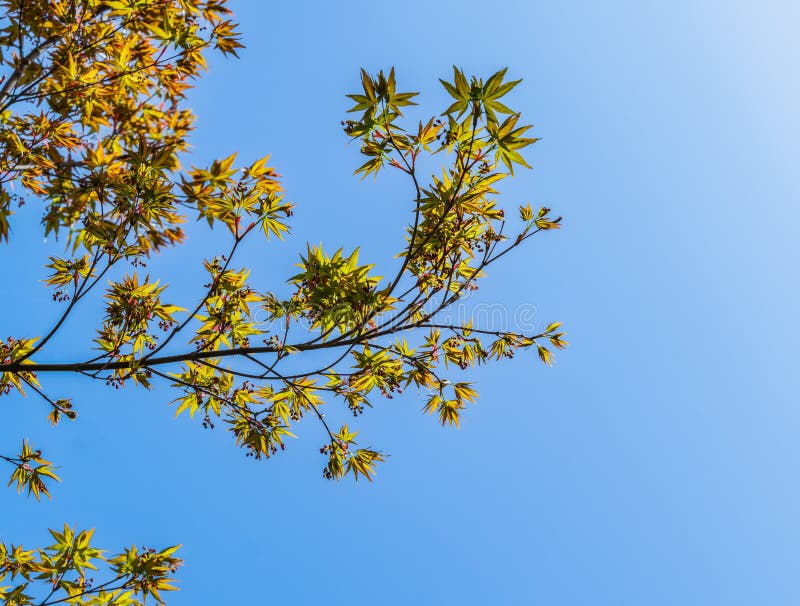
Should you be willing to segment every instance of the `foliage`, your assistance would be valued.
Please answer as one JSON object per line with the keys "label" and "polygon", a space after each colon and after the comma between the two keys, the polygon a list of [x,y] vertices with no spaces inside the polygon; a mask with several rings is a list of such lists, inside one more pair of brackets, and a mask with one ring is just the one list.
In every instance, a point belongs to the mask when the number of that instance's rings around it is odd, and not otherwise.
{"label": "foliage", "polygon": [[[365,160],[354,172],[363,177],[394,169],[411,183],[410,217],[396,273],[382,278],[359,259],[359,250],[330,252],[311,246],[300,258],[298,274],[288,277],[289,297],[250,282],[250,270],[232,264],[244,238],[283,239],[293,210],[266,156],[242,167],[232,153],[204,167],[183,167],[195,116],[185,107],[185,95],[205,68],[208,49],[234,56],[241,43],[224,0],[0,0],[0,241],[14,242],[14,212],[27,203],[42,207],[44,234],[61,238],[66,252],[45,262],[50,273],[46,283],[61,313],[51,330],[41,336],[17,335],[0,341],[0,395],[31,390],[46,403],[52,424],[78,416],[70,398],[49,396],[59,372],[102,381],[118,390],[132,383],[151,390],[161,380],[177,391],[176,414],[201,415],[203,427],[214,428],[219,420],[249,456],[266,459],[284,450],[307,415],[320,421],[324,434],[325,478],[372,479],[384,453],[355,439],[358,433],[343,422],[337,431],[327,420],[344,412],[357,418],[376,402],[414,388],[424,393],[422,409],[445,425],[456,425],[478,394],[468,380],[447,378],[471,367],[513,356],[519,349],[535,349],[543,363],[552,363],[552,349],[566,346],[557,322],[532,335],[444,321],[441,313],[478,286],[488,267],[534,235],[561,226],[549,209],[519,205],[519,222],[498,205],[498,185],[519,167],[529,167],[521,152],[536,141],[505,98],[521,81],[507,80],[505,68],[483,80],[454,67],[452,79],[440,82],[453,101],[444,111],[414,124],[402,113],[416,103],[417,92],[399,92],[394,69],[373,75],[361,70],[361,90],[350,96],[354,118],[341,122],[347,136],[357,143]],[[2,574],[25,582],[5,591],[5,603],[31,603],[23,594],[34,580],[53,587],[44,604],[60,591],[84,604],[134,604],[169,587],[166,574],[178,564],[169,551],[135,551],[105,560],[113,579],[90,590],[84,573],[103,553],[87,548],[91,534],[64,530],[52,547],[35,553],[4,547]],[[200,301],[181,301],[163,279],[143,272],[147,259],[185,241],[184,222],[192,217],[228,235],[230,248],[201,262],[209,277]],[[47,362],[48,346],[79,302],[100,290],[105,282],[104,317],[95,336],[96,357],[61,363]],[[11,483],[35,496],[50,495],[48,481],[57,480],[52,465],[25,441],[19,455],[2,457],[13,467]],[[424,165],[436,161],[442,167],[426,178]],[[304,353],[330,353],[327,362]]]}
{"label": "foliage", "polygon": [[91,606],[137,606],[145,604],[149,596],[158,604],[163,604],[161,592],[175,590],[171,576],[183,562],[173,555],[180,546],[175,546],[159,551],[152,548],[139,549],[134,545],[119,554],[108,557],[103,551],[91,546],[93,531],[77,531],[65,525],[62,532],[50,530],[55,544],[43,549],[27,550],[22,546],[0,543],[0,598],[4,604],[17,606],[32,605],[44,606],[62,603]]}

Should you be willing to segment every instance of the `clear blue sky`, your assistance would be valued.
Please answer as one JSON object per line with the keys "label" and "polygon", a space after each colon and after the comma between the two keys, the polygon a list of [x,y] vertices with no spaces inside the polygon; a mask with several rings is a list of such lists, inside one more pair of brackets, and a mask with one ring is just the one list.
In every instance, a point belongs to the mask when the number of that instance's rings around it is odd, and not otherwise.
{"label": "clear blue sky", "polygon": [[[46,544],[46,529],[65,522],[94,527],[101,546],[184,544],[180,592],[170,596],[170,605],[299,604],[787,605],[800,603],[800,411],[798,404],[798,141],[799,4],[779,1],[527,2],[396,2],[267,3],[235,1],[247,46],[238,62],[213,61],[211,72],[190,100],[200,119],[195,139],[197,163],[238,150],[248,160],[270,152],[297,209],[292,237],[284,244],[247,248],[247,260],[263,288],[280,284],[307,241],[333,248],[362,244],[362,257],[390,270],[407,210],[395,179],[360,182],[350,174],[359,158],[338,127],[359,69],[397,68],[400,85],[421,92],[432,111],[443,107],[437,81],[455,62],[471,73],[486,74],[508,64],[510,76],[525,78],[512,97],[543,139],[528,154],[533,166],[503,191],[509,208],[527,199],[565,216],[565,226],[496,266],[482,291],[485,303],[535,304],[537,321],[563,320],[571,345],[550,370],[526,355],[475,374],[482,397],[456,432],[423,417],[413,395],[384,403],[360,423],[371,442],[392,454],[373,485],[323,481],[319,429],[310,422],[287,454],[267,463],[245,459],[228,435],[173,416],[170,390],[116,392],[68,378],[58,383],[82,412],[77,423],[50,429],[36,400],[4,399],[0,442],[5,452],[25,434],[62,465],[53,501],[37,504],[6,490],[0,497],[3,539]],[[36,209],[28,207],[16,228],[14,246],[0,250],[0,268],[5,278],[0,334],[41,334],[58,312],[41,283],[41,260],[55,245],[42,242]],[[191,297],[199,283],[192,259],[224,251],[221,243],[198,238],[153,263],[152,273],[171,275],[175,290]],[[77,316],[59,343],[89,342],[94,328]]]}

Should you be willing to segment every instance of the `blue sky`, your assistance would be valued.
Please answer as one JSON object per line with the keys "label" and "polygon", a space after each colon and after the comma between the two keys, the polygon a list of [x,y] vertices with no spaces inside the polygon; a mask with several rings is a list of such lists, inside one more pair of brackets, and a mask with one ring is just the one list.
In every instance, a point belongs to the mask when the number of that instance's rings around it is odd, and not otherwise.
{"label": "blue sky", "polygon": [[[502,191],[508,209],[528,200],[566,217],[563,231],[547,234],[495,266],[475,302],[536,306],[536,322],[563,321],[571,344],[550,369],[526,355],[476,372],[481,398],[456,432],[422,415],[414,394],[381,404],[359,423],[371,442],[392,454],[373,485],[323,481],[320,430],[310,422],[286,454],[267,463],[245,459],[226,434],[173,416],[170,390],[117,392],[66,377],[57,385],[74,398],[82,416],[73,424],[50,429],[36,400],[4,399],[0,443],[11,446],[27,435],[62,466],[53,501],[37,504],[6,490],[0,501],[2,539],[43,545],[47,526],[94,526],[101,546],[184,544],[180,590],[169,604],[590,604],[707,605],[796,604],[800,599],[800,510],[798,376],[798,171],[800,48],[795,32],[800,6],[789,2],[505,2],[500,9],[470,0],[455,2],[234,3],[247,46],[238,62],[217,60],[190,100],[200,119],[194,142],[197,163],[238,150],[245,161],[269,152],[297,209],[292,236],[284,244],[250,246],[241,258],[264,288],[279,288],[306,242],[353,247],[385,273],[393,268],[408,209],[399,178],[358,179],[350,175],[359,158],[339,128],[362,66],[372,71],[395,65],[400,87],[422,91],[421,102],[431,113],[445,106],[436,78],[449,75],[452,63],[481,76],[509,65],[509,76],[525,78],[512,99],[542,138],[527,155],[532,165]],[[20,215],[13,244],[0,253],[6,296],[0,298],[0,334],[41,334],[58,312],[41,282],[42,260],[56,244],[42,241],[34,208]],[[151,272],[168,277],[176,291],[190,297],[198,287],[197,258],[223,252],[223,242],[201,237],[153,262]],[[63,331],[63,349],[92,337],[92,304]]]}

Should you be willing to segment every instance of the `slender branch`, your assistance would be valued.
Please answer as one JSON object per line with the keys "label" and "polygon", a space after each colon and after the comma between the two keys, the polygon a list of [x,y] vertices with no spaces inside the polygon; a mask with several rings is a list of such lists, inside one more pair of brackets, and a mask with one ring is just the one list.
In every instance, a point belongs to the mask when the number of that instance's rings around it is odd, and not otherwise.
{"label": "slender branch", "polygon": [[152,358],[155,354],[161,350],[182,330],[191,322],[206,303],[218,286],[228,268],[233,257],[241,241],[249,232],[251,227],[241,235],[235,238],[234,243],[226,258],[225,263],[202,299],[194,309],[181,324],[174,328],[166,338],[151,352],[145,356],[145,360]]}
{"label": "slender branch", "polygon": [[188,382],[184,380],[153,369],[152,373],[157,376],[184,387],[186,392],[187,390],[200,391],[208,396],[219,400],[233,408],[238,409],[244,414],[251,414],[255,415],[256,413],[245,406],[239,404],[227,397],[212,391],[206,387]]}
{"label": "slender branch", "polygon": [[[95,587],[89,588],[79,593],[70,595],[60,599],[52,601],[44,601],[39,604],[39,606],[49,606],[73,600],[82,596],[97,593],[107,588],[114,583],[123,579],[128,575],[118,575],[118,576],[110,580]],[[127,581],[118,587],[110,589],[110,591],[124,588],[126,585]]]}
{"label": "slender branch", "polygon": [[406,164],[407,172],[411,178],[414,186],[416,195],[415,200],[415,216],[409,243],[403,262],[394,279],[388,288],[387,292],[390,296],[400,281],[412,256],[418,231],[420,215],[421,188],[416,176],[416,166],[409,164],[407,160],[397,144],[387,122],[384,120],[384,127],[387,131],[388,139],[391,144]]}
{"label": "slender branch", "polygon": [[7,109],[6,104],[13,90],[23,76],[27,68],[52,46],[62,38],[57,34],[46,39],[38,45],[27,55],[22,59],[17,67],[0,90],[0,111]]}
{"label": "slender branch", "polygon": [[466,332],[501,337],[506,336],[519,337],[529,339],[534,339],[541,338],[546,335],[543,333],[532,336],[529,336],[518,333],[507,331],[495,331],[472,328],[468,328],[461,326],[426,322],[417,326],[421,328],[434,328],[446,330],[449,330],[456,333],[461,333]]}
{"label": "slender branch", "polygon": [[[102,255],[102,251],[98,250],[95,255],[87,273],[80,285],[75,290],[72,298],[69,304],[56,323],[43,339],[38,342],[31,350],[17,360],[20,363],[28,359],[40,351],[55,334],[66,320],[75,306],[100,280],[113,265],[120,260],[121,256],[118,252],[108,263],[105,268],[101,271],[99,275],[94,276],[95,279],[89,285],[89,281],[93,276],[93,272],[96,267],[99,260]],[[131,229],[129,225],[123,239],[127,239]],[[117,232],[121,231],[122,225],[117,227]]]}
{"label": "slender branch", "polygon": [[58,576],[53,583],[50,591],[46,597],[39,603],[39,606],[45,606],[48,602],[56,592],[65,575],[70,569],[68,564],[72,557],[72,545],[65,551],[68,555],[63,568],[60,572]]}
{"label": "slender branch", "polygon": [[63,412],[62,406],[60,406],[40,389],[30,380],[23,375],[20,377],[24,383],[25,383],[35,392],[43,399],[53,408],[59,411]]}

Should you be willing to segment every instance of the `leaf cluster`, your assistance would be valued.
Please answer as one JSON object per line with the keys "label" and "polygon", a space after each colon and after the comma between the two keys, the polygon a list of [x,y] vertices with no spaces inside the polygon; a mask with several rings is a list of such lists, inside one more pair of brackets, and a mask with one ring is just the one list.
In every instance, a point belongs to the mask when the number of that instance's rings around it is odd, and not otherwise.
{"label": "leaf cluster", "polygon": [[85,606],[144,606],[150,597],[155,604],[164,604],[161,592],[176,590],[172,576],[183,562],[174,555],[180,546],[174,546],[158,551],[152,548],[139,549],[134,545],[115,555],[109,555],[92,545],[93,530],[78,531],[66,525],[61,532],[49,530],[55,542],[46,548],[27,550],[21,545],[0,543],[0,601],[7,606],[35,605],[40,606],[63,603]]}

